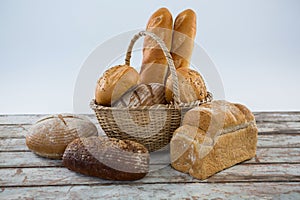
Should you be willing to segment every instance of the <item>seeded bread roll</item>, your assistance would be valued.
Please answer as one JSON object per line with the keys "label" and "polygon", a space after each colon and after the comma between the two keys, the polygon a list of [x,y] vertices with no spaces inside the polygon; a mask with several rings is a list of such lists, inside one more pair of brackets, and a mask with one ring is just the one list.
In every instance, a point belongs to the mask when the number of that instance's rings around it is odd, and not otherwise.
{"label": "seeded bread roll", "polygon": [[177,170],[182,172],[187,173],[196,178],[203,180],[222,170],[249,159],[255,156],[256,152],[257,136],[258,132],[253,114],[244,106],[240,104],[234,104],[224,101],[213,101],[213,102],[202,105],[187,112],[183,120],[183,126],[182,126],[176,130],[171,141],[170,150],[172,167]]}
{"label": "seeded bread roll", "polygon": [[[176,70],[177,72],[179,86],[180,98],[182,102],[187,103],[192,102],[198,100],[204,100],[207,96],[207,91],[205,83],[202,77],[197,71],[187,68],[180,68]],[[166,98],[167,102],[169,102],[173,101],[173,93],[172,91],[173,81],[171,76],[169,76],[166,83]]]}
{"label": "seeded bread roll", "polygon": [[187,9],[180,13],[176,18],[174,24],[173,33],[172,44],[171,53],[176,69],[181,68],[188,68],[190,65],[190,60],[191,58],[194,45],[194,41],[196,34],[196,15],[194,11],[190,9]]}
{"label": "seeded bread roll", "polygon": [[114,103],[111,105],[114,107],[128,107],[147,106],[151,106],[157,104],[166,104],[165,95],[165,87],[162,85],[158,83],[150,83],[148,84],[140,84],[134,87],[129,90],[118,100]]}
{"label": "seeded bread roll", "polygon": [[137,84],[139,79],[139,75],[137,71],[133,68],[129,66],[125,65],[119,65],[114,67],[113,67],[105,71],[102,77],[98,80],[96,88],[95,95],[96,103],[105,106],[111,106],[112,102],[117,100],[118,99],[130,88]]}
{"label": "seeded bread roll", "polygon": [[26,144],[30,150],[39,155],[45,157],[55,159],[61,159],[65,149],[67,145],[75,139],[81,137],[97,136],[98,132],[96,127],[90,120],[85,117],[71,114],[61,114],[57,115],[53,115],[47,116],[43,118],[38,121],[30,128],[28,133],[26,136]]}
{"label": "seeded bread roll", "polygon": [[102,137],[98,137],[80,138],[75,140],[68,145],[63,156],[63,162],[64,166],[71,170],[79,173],[104,179],[126,181],[142,179],[149,172],[149,154],[147,149],[142,145],[133,141]]}
{"label": "seeded bread roll", "polygon": [[[167,61],[163,52],[160,47],[155,40],[148,36],[144,40],[143,58],[142,63],[140,74],[140,83],[146,83],[144,84],[153,83],[159,83],[164,84],[167,78],[168,74],[168,68]],[[172,16],[168,9],[164,8],[161,8],[155,12],[150,18],[147,24],[146,30],[154,33],[163,40],[169,51],[171,49],[172,37],[172,31],[173,21]]]}

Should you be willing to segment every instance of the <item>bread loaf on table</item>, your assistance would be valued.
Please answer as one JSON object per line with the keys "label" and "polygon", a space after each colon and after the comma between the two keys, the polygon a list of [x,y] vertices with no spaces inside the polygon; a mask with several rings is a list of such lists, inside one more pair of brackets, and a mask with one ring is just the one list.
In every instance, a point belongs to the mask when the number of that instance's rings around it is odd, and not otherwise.
{"label": "bread loaf on table", "polygon": [[77,115],[71,114],[60,114],[58,115],[50,115],[43,118],[37,121],[29,130],[26,136],[26,144],[30,150],[39,155],[45,157],[55,159],[61,159],[65,149],[70,142],[77,138],[82,137],[97,136],[98,132],[96,127],[90,120],[85,117]]}
{"label": "bread loaf on table", "polygon": [[149,154],[147,149],[139,143],[127,140],[120,140],[112,138],[102,137],[96,137],[80,138],[75,140],[67,146],[63,156],[63,162],[64,166],[73,171],[81,173],[86,175],[98,177],[103,179],[116,180],[123,180],[125,181],[141,179],[149,172]]}
{"label": "bread loaf on table", "polygon": [[[176,70],[178,78],[180,96],[181,102],[187,103],[192,102],[198,100],[204,100],[207,96],[207,91],[205,83],[201,75],[196,71],[189,68],[180,68]],[[166,98],[167,102],[169,102],[173,101],[173,91],[172,93],[173,85],[173,81],[171,75],[170,75],[167,80],[166,85]]]}
{"label": "bread loaf on table", "polygon": [[190,9],[187,9],[180,13],[176,18],[174,23],[173,32],[172,44],[171,51],[172,58],[173,58],[176,69],[181,68],[188,68],[190,65],[190,60],[191,58],[194,45],[194,41],[196,34],[196,15],[194,11]]}
{"label": "bread loaf on table", "polygon": [[151,106],[157,104],[166,104],[165,95],[165,88],[162,84],[156,83],[150,83],[148,84],[140,84],[129,89],[126,93],[121,96],[122,97],[112,104],[113,107],[128,107],[147,106]]}
{"label": "bread loaf on table", "polygon": [[139,75],[137,71],[133,68],[131,66],[123,65],[119,65],[111,68],[105,71],[102,77],[98,80],[96,88],[95,95],[96,103],[105,106],[111,106],[112,102],[117,100],[118,99],[130,88],[137,84],[139,79]]}
{"label": "bread loaf on table", "polygon": [[224,101],[213,101],[213,102],[202,105],[187,112],[183,120],[183,125],[175,131],[171,143],[171,164],[173,168],[184,173],[188,173],[192,176],[199,179],[205,179],[220,171],[243,161],[250,159],[255,156],[256,152],[257,136],[258,132],[253,114],[244,106],[240,104],[234,104]]}
{"label": "bread loaf on table", "polygon": [[[161,48],[157,42],[147,35],[144,40],[143,57],[141,69],[140,74],[140,83],[159,83],[164,84],[167,78],[168,74],[168,68],[167,61],[163,52]],[[155,12],[150,18],[147,24],[146,30],[154,33],[163,40],[166,46],[169,50],[171,49],[172,37],[172,31],[173,21],[172,16],[168,9],[164,8],[161,8]]]}

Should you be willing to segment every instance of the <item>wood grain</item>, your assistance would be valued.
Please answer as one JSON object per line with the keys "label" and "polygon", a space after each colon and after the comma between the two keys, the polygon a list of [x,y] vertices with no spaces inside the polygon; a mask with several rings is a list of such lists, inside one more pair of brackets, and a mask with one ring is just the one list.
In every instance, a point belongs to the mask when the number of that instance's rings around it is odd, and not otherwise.
{"label": "wood grain", "polygon": [[0,125],[0,139],[3,138],[22,138],[26,137],[27,132],[28,134],[28,129],[29,129],[31,125]]}
{"label": "wood grain", "polygon": [[[166,183],[164,182],[173,183],[184,182],[188,183],[197,182],[209,182],[213,183],[228,182],[257,182],[278,181],[282,182],[287,181],[300,181],[300,164],[278,164],[262,165],[256,164],[258,165],[237,165],[221,172],[204,181],[197,180],[186,174],[174,170],[169,166],[162,169],[150,172],[145,178],[134,182],[147,184],[150,183]],[[4,168],[0,170],[0,185],[4,186],[30,186],[49,185],[47,186],[56,185],[78,185],[101,184],[112,184],[127,183],[107,180],[104,180],[97,178],[85,176],[71,171],[65,168]]]}
{"label": "wood grain", "polygon": [[173,184],[149,184],[145,185],[135,184],[109,185],[81,186],[38,187],[22,188],[4,188],[0,189],[0,199],[39,199],[43,198],[64,199],[133,199],[185,199],[189,200],[196,199],[288,199],[298,199],[300,194],[300,183],[272,183],[231,183],[207,184],[199,183],[187,184],[183,183]]}
{"label": "wood grain", "polygon": [[[259,135],[272,134],[289,134],[291,135],[296,134],[300,134],[300,122],[278,122],[274,121],[272,122],[265,122],[257,123],[257,126],[259,131]],[[21,124],[14,124],[6,125],[0,124],[0,139],[3,138],[22,138],[26,136],[31,125],[29,124],[25,125]],[[96,125],[99,131],[99,133],[103,134],[101,127],[95,119],[93,121]]]}
{"label": "wood grain", "polygon": [[[299,148],[300,146],[300,134],[298,135],[285,135],[281,134],[283,135],[259,135],[258,139],[258,143],[257,146],[267,148],[265,147],[272,148],[295,148],[295,147]],[[28,151],[28,149],[26,145],[25,144],[25,139],[23,138],[0,138],[0,152],[7,151]]]}
{"label": "wood grain", "polygon": [[[257,123],[272,122],[276,121],[277,122],[300,122],[300,112],[254,112],[254,113]],[[38,119],[47,115],[48,114],[38,114],[32,115],[24,114],[21,114],[17,115],[0,115],[0,124],[5,125],[20,124],[24,124],[26,125],[35,123]],[[94,114],[83,114],[92,120],[93,122],[97,122],[96,118]]]}
{"label": "wood grain", "polygon": [[[0,115],[0,199],[37,198],[77,199],[95,198],[128,199],[147,199],[152,198],[171,199],[223,199],[253,199],[299,199],[300,193],[300,112],[264,112],[255,114],[259,131],[257,156],[252,159],[218,173],[203,182],[171,168],[163,158],[150,166],[159,169],[152,171],[143,179],[132,182],[114,182],[86,176],[70,171],[63,167],[61,160],[51,160],[39,157],[28,150],[25,144],[25,137],[31,124],[46,115]],[[94,115],[87,116],[99,127]]]}
{"label": "wood grain", "polygon": [[[54,160],[43,158],[31,152],[0,152],[0,168],[8,168],[31,167],[63,167],[61,160]],[[254,158],[241,164],[259,164],[282,163],[300,163],[300,148],[257,148],[257,154],[256,158]],[[168,160],[164,158],[160,160],[155,158],[154,164],[160,164],[164,165],[169,164]]]}

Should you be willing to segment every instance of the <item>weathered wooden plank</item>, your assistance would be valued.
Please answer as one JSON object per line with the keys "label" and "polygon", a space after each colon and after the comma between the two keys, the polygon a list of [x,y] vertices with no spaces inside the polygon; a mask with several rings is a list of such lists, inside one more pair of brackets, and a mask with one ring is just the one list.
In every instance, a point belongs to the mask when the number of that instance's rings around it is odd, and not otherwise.
{"label": "weathered wooden plank", "polygon": [[[120,182],[99,179],[99,178],[85,176],[71,171],[65,168],[16,168],[18,169],[10,168],[2,168],[0,171],[0,185],[4,186],[19,186],[60,185],[78,185],[101,184],[119,184]],[[276,181],[300,181],[300,164],[278,164],[262,165],[256,164],[258,165],[237,165],[221,172],[202,182],[250,182],[253,181],[257,182]],[[185,182],[193,183],[194,182],[201,182],[200,180],[194,179],[190,176],[174,170],[169,166],[162,169],[150,172],[145,178],[134,182],[137,183],[159,183],[166,182],[170,183]]]}
{"label": "weathered wooden plank", "polygon": [[265,122],[257,123],[258,131],[259,129],[259,134],[300,134],[300,122],[279,122],[273,121],[275,122]]}
{"label": "weathered wooden plank", "polygon": [[300,163],[300,148],[258,148],[257,150],[256,157],[248,161],[244,162],[244,164],[249,164],[258,163],[262,164],[275,163]]}
{"label": "weathered wooden plank", "polygon": [[[257,124],[259,132],[260,135],[265,134],[300,134],[300,122],[279,122],[273,121],[271,122],[258,122]],[[15,124],[1,125],[0,123],[0,138],[21,138],[25,136],[29,129],[31,125],[27,124],[28,125],[19,124]],[[100,134],[103,134],[99,124],[98,123],[95,117],[94,117],[90,115],[89,117],[95,124],[98,128]],[[31,120],[33,116],[27,116],[28,119]]]}
{"label": "weathered wooden plank", "polygon": [[[62,161],[60,160],[55,160],[44,158],[33,153],[33,152],[27,151],[29,152],[0,152],[0,168],[9,168],[30,167],[62,167]],[[167,166],[170,162],[169,161],[169,155],[166,151],[165,153],[161,153],[151,154],[150,164],[150,168],[152,169],[156,169],[162,165],[163,167]]]}
{"label": "weathered wooden plank", "polygon": [[4,125],[0,126],[0,138],[22,138],[26,137],[27,132],[28,134],[28,129],[29,129],[31,125]]}
{"label": "weathered wooden plank", "polygon": [[0,152],[3,151],[29,151],[25,143],[25,138],[4,138],[6,139],[0,138]]}
{"label": "weathered wooden plank", "polygon": [[208,184],[197,183],[191,184],[177,183],[179,184],[159,184],[137,185],[128,184],[120,185],[114,185],[78,186],[43,187],[16,188],[4,188],[0,189],[0,198],[7,199],[42,199],[50,197],[54,199],[144,199],[222,199],[298,199],[300,194],[300,183],[270,183],[230,183]]}
{"label": "weathered wooden plank", "polygon": [[290,122],[300,121],[300,112],[296,111],[298,112],[254,112],[255,117],[257,122],[270,122],[274,121],[281,122]]}
{"label": "weathered wooden plank", "polygon": [[46,167],[44,166],[51,167],[59,167],[63,166],[61,160],[56,160],[44,158],[37,155],[31,152],[0,152],[0,168],[3,167],[12,167],[10,168],[19,167]]}
{"label": "weathered wooden plank", "polygon": [[300,135],[289,135],[280,134],[276,135],[260,135],[258,136],[258,140],[257,147],[272,148],[283,148],[287,147],[292,148],[290,147],[299,148],[300,146]]}
{"label": "weathered wooden plank", "polygon": [[[19,167],[59,167],[63,166],[61,160],[54,160],[43,158],[31,152],[0,152],[0,168],[2,167],[8,168],[8,167],[12,168]],[[257,148],[257,157],[243,163],[241,164],[253,164],[257,163],[261,164],[276,163],[300,163],[300,148]],[[169,164],[168,159],[164,159],[165,156],[160,159],[151,160],[152,163],[159,164]]]}
{"label": "weathered wooden plank", "polygon": [[[285,147],[294,148],[300,148],[300,135],[289,135],[280,134],[276,135],[259,135],[258,139],[258,143],[257,146],[267,148],[265,147],[274,148],[287,148]],[[0,152],[3,151],[24,151],[28,150],[28,149],[25,144],[25,139],[23,138],[0,138]]]}
{"label": "weathered wooden plank", "polygon": [[[279,123],[273,122],[263,122],[265,123],[257,124],[259,132],[259,135],[272,134],[291,134],[289,135],[298,134],[300,135],[300,122],[277,122]],[[28,132],[29,129],[31,125],[0,125],[0,139],[3,138],[24,138]],[[98,128],[100,135],[104,133],[101,133],[101,129],[98,123],[95,123]]]}
{"label": "weathered wooden plank", "polygon": [[[254,114],[258,123],[265,122],[272,122],[276,121],[277,122],[300,122],[300,112],[254,112]],[[20,114],[16,115],[0,115],[0,124],[32,124],[38,120],[40,118],[46,116],[46,114]],[[96,118],[94,114],[84,114],[88,117],[93,121],[96,122]]]}

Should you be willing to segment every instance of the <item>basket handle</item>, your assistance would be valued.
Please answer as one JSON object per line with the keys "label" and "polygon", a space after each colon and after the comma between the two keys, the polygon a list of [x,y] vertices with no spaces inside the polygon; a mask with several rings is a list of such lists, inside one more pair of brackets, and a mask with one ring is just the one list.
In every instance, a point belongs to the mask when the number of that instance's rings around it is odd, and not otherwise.
{"label": "basket handle", "polygon": [[130,66],[130,62],[132,50],[134,45],[137,40],[143,36],[149,36],[159,44],[167,60],[168,66],[171,73],[172,78],[173,82],[173,95],[174,103],[178,105],[181,103],[180,98],[180,94],[178,84],[178,79],[175,66],[171,55],[169,52],[169,51],[162,39],[158,37],[158,36],[151,32],[145,31],[141,31],[135,35],[134,36],[131,41],[128,47],[125,60],[125,64],[129,66]]}

